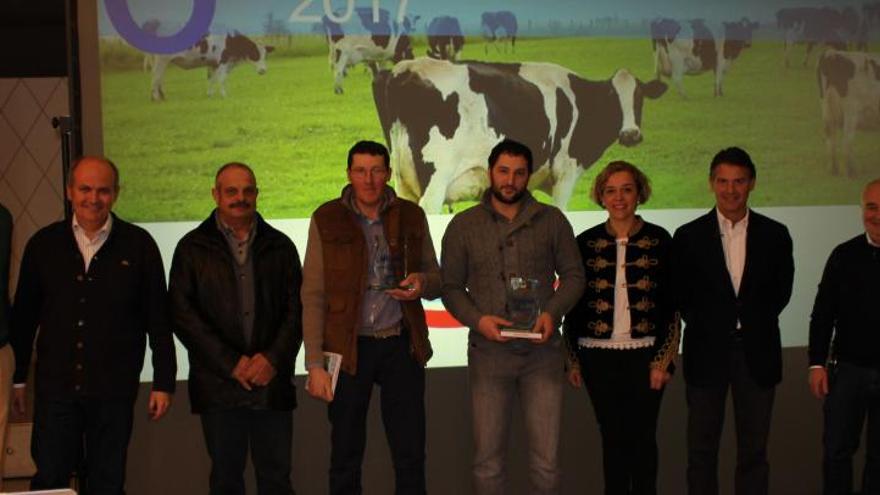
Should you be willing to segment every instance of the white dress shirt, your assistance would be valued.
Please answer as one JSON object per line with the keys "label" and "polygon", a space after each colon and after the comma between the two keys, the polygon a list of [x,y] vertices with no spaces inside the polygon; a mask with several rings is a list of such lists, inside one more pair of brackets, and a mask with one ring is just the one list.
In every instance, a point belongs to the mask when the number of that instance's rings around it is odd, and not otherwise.
{"label": "white dress shirt", "polygon": [[113,217],[109,214],[106,221],[96,234],[93,239],[89,239],[84,228],[79,225],[75,214],[74,213],[72,223],[74,236],[76,240],[79,250],[83,257],[86,272],[88,272],[90,263],[107,239],[111,230]]}
{"label": "white dress shirt", "polygon": [[746,215],[739,221],[735,225],[720,212],[716,210],[718,218],[719,227],[726,265],[735,293],[738,295],[745,265],[746,255],[746,245],[747,231],[749,216],[749,210],[746,211]]}

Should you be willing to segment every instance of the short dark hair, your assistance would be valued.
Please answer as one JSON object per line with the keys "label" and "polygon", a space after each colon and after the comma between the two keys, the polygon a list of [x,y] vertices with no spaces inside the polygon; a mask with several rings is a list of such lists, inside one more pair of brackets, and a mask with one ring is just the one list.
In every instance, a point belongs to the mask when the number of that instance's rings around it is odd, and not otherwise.
{"label": "short dark hair", "polygon": [[734,146],[722,149],[713,158],[710,165],[710,178],[714,177],[715,169],[722,164],[728,164],[743,167],[749,170],[752,179],[756,179],[756,168],[751,158],[747,152],[739,147]]}
{"label": "short dark hair", "polygon": [[113,183],[114,189],[117,193],[120,189],[119,180],[119,172],[117,167],[109,158],[100,156],[83,156],[76,160],[75,160],[68,171],[67,182],[67,186],[72,187],[73,183],[74,172],[80,164],[86,161],[98,161],[104,163],[109,166],[113,174]]}
{"label": "short dark hair", "polygon": [[388,150],[383,144],[374,141],[362,140],[354,144],[349,150],[347,160],[347,169],[351,169],[354,154],[366,154],[374,156],[383,156],[385,167],[390,168],[390,158]]}
{"label": "short dark hair", "polygon": [[488,166],[491,171],[501,154],[505,154],[522,157],[526,159],[528,172],[531,174],[533,170],[533,158],[531,150],[525,145],[519,142],[509,139],[504,139],[493,147],[488,158]]}
{"label": "short dark hair", "polygon": [[237,168],[242,169],[249,173],[255,185],[256,185],[256,177],[253,171],[250,166],[241,162],[228,162],[220,167],[217,171],[215,175],[215,188],[218,184],[219,178],[222,173],[228,169],[233,168]]}
{"label": "short dark hair", "polygon": [[591,192],[592,199],[601,207],[605,207],[601,199],[605,187],[611,175],[620,172],[626,172],[630,173],[634,180],[638,196],[638,203],[643,204],[649,200],[652,191],[649,178],[634,165],[626,161],[618,160],[610,162],[595,178]]}

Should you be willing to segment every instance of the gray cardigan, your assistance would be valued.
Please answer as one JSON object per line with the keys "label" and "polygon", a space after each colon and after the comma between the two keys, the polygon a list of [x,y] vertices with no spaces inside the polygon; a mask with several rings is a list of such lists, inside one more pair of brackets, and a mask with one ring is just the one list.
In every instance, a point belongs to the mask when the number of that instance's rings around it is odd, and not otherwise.
{"label": "gray cardigan", "polygon": [[[482,315],[505,316],[506,280],[510,274],[537,279],[539,283],[539,297],[542,310],[551,314],[557,325],[578,300],[583,290],[585,281],[582,263],[571,225],[559,209],[538,202],[527,192],[515,218],[511,222],[492,208],[490,200],[491,191],[487,190],[479,204],[456,215],[446,229],[442,245],[443,303],[452,315],[472,330],[470,338],[480,335],[475,331]],[[553,286],[557,273],[559,278],[559,287],[554,291]]]}

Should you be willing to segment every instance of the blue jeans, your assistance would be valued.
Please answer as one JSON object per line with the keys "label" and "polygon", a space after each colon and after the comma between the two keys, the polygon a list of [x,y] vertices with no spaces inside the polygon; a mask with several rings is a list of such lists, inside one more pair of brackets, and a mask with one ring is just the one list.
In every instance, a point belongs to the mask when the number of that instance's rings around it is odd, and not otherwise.
{"label": "blue jeans", "polygon": [[474,494],[479,495],[492,495],[508,493],[506,489],[505,459],[514,400],[518,394],[529,446],[529,460],[530,495],[559,493],[560,473],[558,462],[558,451],[564,375],[564,360],[559,337],[554,337],[550,342],[541,345],[518,341],[502,344],[485,341],[477,337],[472,339],[468,351],[469,375],[472,402],[475,455],[473,470]]}
{"label": "blue jeans", "polygon": [[858,449],[863,425],[867,415],[867,444],[862,491],[863,495],[880,495],[880,369],[863,367],[841,361],[830,375],[830,389],[824,403],[824,458],[823,462],[824,474],[824,495],[851,495],[853,486],[853,456]]}

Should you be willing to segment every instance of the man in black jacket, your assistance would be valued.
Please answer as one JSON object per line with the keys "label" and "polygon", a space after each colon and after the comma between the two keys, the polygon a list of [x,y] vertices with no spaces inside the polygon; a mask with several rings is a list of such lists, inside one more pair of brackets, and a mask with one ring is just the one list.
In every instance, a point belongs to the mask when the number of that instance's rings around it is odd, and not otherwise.
{"label": "man in black jacket", "polygon": [[167,317],[167,296],[162,261],[156,243],[145,230],[124,221],[110,213],[119,191],[118,170],[105,158],[85,157],[75,163],[70,172],[66,195],[73,208],[73,217],[40,229],[29,241],[23,256],[13,312],[11,339],[16,361],[14,403],[21,413],[25,407],[25,387],[37,326],[40,330],[36,348],[35,404],[32,454],[37,467],[30,489],[67,488],[73,469],[83,467],[88,494],[123,494],[126,452],[131,432],[133,409],[144,359],[146,335],[149,335],[154,375],[148,406],[151,417],[158,420],[168,410],[175,384],[176,366],[173,340]]}
{"label": "man in black jacket", "polygon": [[711,161],[709,183],[716,197],[716,207],[707,214],[679,228],[673,238],[673,277],[682,317],[686,324],[683,334],[683,367],[688,407],[688,463],[687,476],[690,495],[718,494],[717,460],[728,388],[733,395],[738,450],[734,492],[739,495],[767,495],[769,470],[766,452],[775,387],[781,379],[781,342],[778,317],[790,299],[794,269],[791,238],[785,226],[748,208],[748,197],[755,184],[756,172],[750,157],[743,149],[732,147],[720,151]]}
{"label": "man in black jacket", "polygon": [[858,448],[866,416],[868,421],[866,463],[864,468],[861,494],[880,495],[880,313],[876,310],[880,296],[880,178],[867,184],[862,197],[862,209],[865,232],[837,246],[828,259],[815,300],[810,327],[809,360],[810,365],[809,378],[810,389],[817,398],[824,399],[824,495],[850,495],[853,491],[853,456]]}
{"label": "man in black jacket", "polygon": [[243,476],[247,451],[251,449],[259,494],[291,494],[292,411],[296,405],[293,366],[302,338],[300,290],[301,266],[296,248],[287,236],[268,225],[256,211],[257,187],[253,171],[245,164],[232,162],[223,166],[217,171],[213,193],[217,207],[204,222],[181,239],[175,251],[170,274],[170,291],[174,331],[188,351],[190,363],[189,390],[193,413],[200,414],[207,448],[211,461],[210,494],[245,494]]}

